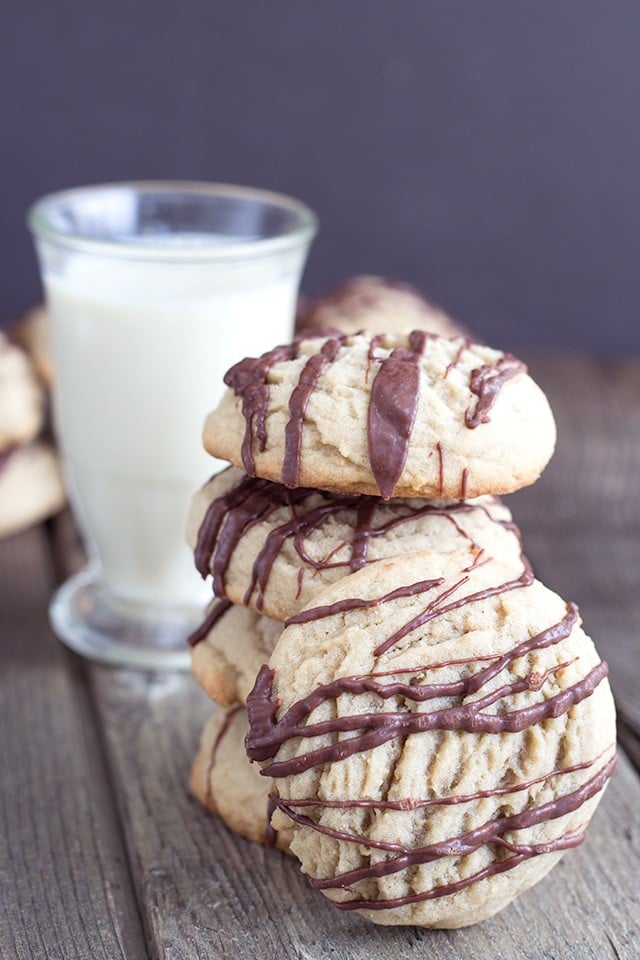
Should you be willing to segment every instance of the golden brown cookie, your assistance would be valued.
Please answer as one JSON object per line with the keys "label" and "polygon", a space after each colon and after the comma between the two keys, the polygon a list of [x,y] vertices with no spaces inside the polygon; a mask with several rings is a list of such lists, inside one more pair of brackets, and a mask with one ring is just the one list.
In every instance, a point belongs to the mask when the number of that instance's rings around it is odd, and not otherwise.
{"label": "golden brown cookie", "polygon": [[301,488],[293,490],[266,480],[248,477],[236,468],[229,468],[211,479],[194,497],[189,517],[187,538],[195,553],[196,565],[202,576],[212,575],[215,594],[282,621],[313,601],[320,589],[369,563],[400,554],[411,554],[435,548],[442,553],[456,552],[470,567],[493,555],[518,568],[522,546],[508,507],[490,496],[473,501],[384,500],[367,496],[348,496]]}
{"label": "golden brown cookie", "polygon": [[40,304],[25,313],[11,328],[12,339],[19,344],[30,356],[37,374],[46,387],[50,389],[53,383],[54,374],[53,353],[51,338],[51,327],[49,314],[44,304]]}
{"label": "golden brown cookie", "polygon": [[51,446],[41,442],[33,442],[15,447],[4,453],[0,453],[0,537],[12,535],[62,510],[66,500],[58,460]]}
{"label": "golden brown cookie", "polygon": [[215,702],[223,706],[246,703],[246,699],[254,684],[256,676],[261,666],[268,662],[282,629],[281,622],[259,615],[253,611],[240,606],[231,605],[228,601],[215,599],[207,611],[204,623],[192,636],[192,671],[195,679]]}
{"label": "golden brown cookie", "polygon": [[0,331],[0,453],[15,445],[27,443],[37,435],[43,425],[44,397],[27,355]]}
{"label": "golden brown cookie", "polygon": [[244,749],[244,739],[248,729],[246,709],[235,707],[228,710],[219,710],[212,716],[203,729],[199,749],[192,767],[189,785],[191,792],[206,809],[218,815],[232,831],[264,846],[275,846],[287,852],[290,833],[287,829],[278,834],[269,827],[270,808],[269,799],[270,781],[260,775],[258,767],[248,761]]}
{"label": "golden brown cookie", "polygon": [[291,848],[311,882],[343,910],[357,910],[377,923],[461,927],[491,916],[550,871],[564,851],[579,844],[615,764],[615,715],[605,665],[581,628],[578,610],[535,580],[525,564],[517,577],[496,559],[467,571],[451,556],[431,552],[372,564],[326,588],[311,607],[294,616],[278,641],[268,667],[262,668],[247,703],[251,728],[246,747],[277,787],[275,829],[293,824]]}
{"label": "golden brown cookie", "polygon": [[510,492],[535,481],[553,453],[556,429],[546,397],[526,372],[525,365],[513,357],[462,338],[449,339],[415,331],[408,335],[352,335],[307,338],[275,349],[257,359],[248,358],[233,366],[224,377],[228,388],[218,407],[206,418],[204,444],[209,453],[244,468],[245,472],[294,488],[306,486],[342,493],[418,498],[466,498]]}

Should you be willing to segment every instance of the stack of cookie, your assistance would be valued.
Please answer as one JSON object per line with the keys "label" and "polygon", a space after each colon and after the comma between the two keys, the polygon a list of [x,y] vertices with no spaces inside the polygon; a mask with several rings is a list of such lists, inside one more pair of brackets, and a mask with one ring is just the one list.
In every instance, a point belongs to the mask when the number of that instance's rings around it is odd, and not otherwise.
{"label": "stack of cookie", "polygon": [[0,536],[8,536],[43,519],[62,508],[65,498],[57,460],[50,444],[42,436],[45,423],[45,397],[31,363],[26,354],[0,331]]}
{"label": "stack of cookie", "polygon": [[[266,609],[263,597],[253,605],[242,604],[247,582],[234,592],[238,606],[214,602],[202,627],[191,637],[193,674],[215,702],[229,710],[216,712],[204,729],[191,776],[191,790],[206,808],[220,815],[231,829],[259,843],[275,843],[287,850],[287,830],[274,834],[266,814],[271,781],[259,775],[258,767],[244,762],[244,741],[247,731],[246,700],[261,665],[268,660],[287,616],[299,609],[308,589],[299,552],[290,549],[296,533],[292,529],[283,543],[281,555],[275,558],[276,574],[270,577]],[[465,335],[465,329],[408,283],[370,275],[354,276],[315,299],[300,298],[296,319],[296,331],[318,331],[394,333],[419,329],[442,336]],[[344,502],[332,497],[335,508],[313,539],[329,538],[307,570],[312,589],[334,581],[359,566],[358,561],[347,559],[357,520],[357,509],[365,501]],[[245,476],[241,471],[229,470],[217,477],[195,496],[187,536],[195,551],[199,534],[203,538],[202,520],[210,505]],[[255,531],[247,553],[245,539],[238,541],[234,566],[243,550],[245,568],[252,568],[262,543],[279,524],[291,522],[290,511],[282,503],[259,533]],[[374,540],[371,550],[373,560],[397,553],[397,532],[389,532],[379,551]],[[402,502],[395,501],[391,531],[400,526],[411,536],[413,510],[404,517]],[[326,507],[328,497],[315,490],[305,504],[311,521],[318,499]],[[202,576],[208,576],[207,560],[197,562]],[[273,593],[273,583],[286,595],[281,602]],[[438,523],[429,522],[431,540],[438,530]],[[509,520],[508,510],[500,506],[502,519]],[[220,584],[220,598],[229,595]],[[265,488],[275,494],[276,488],[267,484]],[[407,539],[406,550],[416,545]],[[332,558],[324,561],[323,552]]]}
{"label": "stack of cookie", "polygon": [[[202,576],[212,575],[215,597],[202,626],[192,637],[194,674],[211,696],[229,709],[208,724],[192,772],[191,788],[205,805],[220,812],[231,827],[263,843],[277,842],[297,856],[311,883],[343,910],[357,910],[379,923],[458,927],[489,917],[546,874],[565,850],[578,844],[615,764],[614,710],[604,665],[581,628],[578,612],[535,579],[508,510],[496,497],[535,481],[552,455],[556,430],[547,400],[516,358],[462,338],[413,333],[310,335],[232,368],[225,378],[229,390],[205,424],[205,448],[235,465],[211,480],[194,499],[188,535]],[[248,755],[262,766],[261,777],[241,759],[244,734]]]}

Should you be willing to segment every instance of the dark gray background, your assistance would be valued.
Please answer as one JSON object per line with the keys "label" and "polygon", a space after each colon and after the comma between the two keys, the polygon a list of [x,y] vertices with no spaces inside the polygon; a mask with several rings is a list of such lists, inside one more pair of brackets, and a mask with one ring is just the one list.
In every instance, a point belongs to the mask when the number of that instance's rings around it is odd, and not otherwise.
{"label": "dark gray background", "polygon": [[0,55],[1,164],[3,173],[1,323],[39,296],[35,263],[23,221],[25,208],[37,195],[66,186],[130,178],[187,178],[239,182],[281,190],[299,196],[316,209],[322,222],[303,285],[314,293],[354,272],[377,272],[413,281],[468,325],[499,345],[547,345],[610,352],[640,352],[640,188],[640,2],[633,0],[234,0],[217,2],[5,0]]}

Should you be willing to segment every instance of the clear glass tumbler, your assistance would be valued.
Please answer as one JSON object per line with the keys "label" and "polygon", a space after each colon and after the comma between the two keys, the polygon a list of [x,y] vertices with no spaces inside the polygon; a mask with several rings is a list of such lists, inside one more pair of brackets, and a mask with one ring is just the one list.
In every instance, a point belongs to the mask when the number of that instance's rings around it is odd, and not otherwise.
{"label": "clear glass tumbler", "polygon": [[90,556],[87,568],[63,584],[52,600],[50,613],[54,630],[69,647],[95,660],[154,668],[186,667],[189,660],[185,639],[212,593],[198,577],[185,542],[185,522],[191,494],[223,464],[204,454],[200,439],[205,416],[222,394],[224,371],[245,355],[255,355],[291,338],[298,284],[317,222],[312,212],[298,201],[269,192],[227,185],[147,181],[80,188],[44,197],[32,206],[27,220],[34,236],[53,332],[55,374],[54,417],[73,508]]}

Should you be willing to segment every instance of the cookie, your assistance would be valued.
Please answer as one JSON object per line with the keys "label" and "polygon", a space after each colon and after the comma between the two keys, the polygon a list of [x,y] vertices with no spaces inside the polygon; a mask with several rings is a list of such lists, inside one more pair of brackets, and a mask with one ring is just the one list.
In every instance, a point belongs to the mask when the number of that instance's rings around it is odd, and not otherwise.
{"label": "cookie", "polygon": [[45,305],[41,304],[26,312],[11,328],[11,337],[16,342],[27,352],[31,359],[37,374],[46,387],[50,389],[53,383],[54,374],[53,355],[50,319]]}
{"label": "cookie", "polygon": [[0,454],[0,537],[8,536],[28,527],[61,510],[66,499],[58,462],[53,449],[42,441],[18,446]]}
{"label": "cookie", "polygon": [[301,303],[296,318],[296,330],[336,330],[343,333],[354,333],[365,331],[377,334],[384,333],[406,333],[413,330],[423,330],[445,336],[453,336],[463,333],[462,329],[446,314],[423,297],[419,291],[409,285],[374,276],[358,276],[347,281],[326,295],[319,298]]}
{"label": "cookie", "polygon": [[343,910],[357,910],[377,923],[459,928],[491,916],[544,876],[566,850],[579,844],[615,764],[615,719],[606,666],[581,628],[578,610],[535,580],[526,565],[517,579],[496,560],[464,572],[451,556],[428,553],[373,564],[324,589],[315,606],[294,616],[278,641],[268,666],[262,668],[247,703],[250,722],[247,750],[276,785],[274,828],[292,824],[291,848],[311,882]]}
{"label": "cookie", "polygon": [[247,358],[230,369],[224,378],[229,388],[204,425],[204,444],[208,452],[253,474],[293,488],[305,486],[343,493],[417,498],[466,498],[510,492],[535,481],[553,453],[556,425],[544,394],[516,358],[462,338],[447,339],[415,331],[405,336],[359,334],[302,339],[275,349],[257,359]]}
{"label": "cookie", "polygon": [[444,553],[457,552],[469,568],[490,556],[497,556],[516,568],[520,562],[520,539],[508,508],[491,496],[473,501],[432,501],[401,499],[386,501],[376,497],[339,495],[303,488],[293,490],[266,480],[248,477],[236,468],[229,468],[211,479],[193,499],[186,536],[195,553],[196,565],[202,576],[212,575],[215,594],[252,608],[272,618],[284,620],[312,602],[324,586],[365,565],[388,557],[434,549]]}
{"label": "cookie", "polygon": [[190,791],[206,809],[218,815],[231,830],[257,843],[270,847],[276,846],[287,852],[291,830],[285,829],[277,834],[269,825],[271,810],[269,799],[270,781],[260,775],[258,767],[249,763],[244,750],[244,739],[248,731],[247,713],[243,708],[236,707],[226,711],[218,709],[203,728],[199,749],[192,767],[189,785]]}
{"label": "cookie", "polygon": [[282,623],[260,615],[243,607],[231,605],[228,601],[214,600],[206,615],[205,623],[190,637],[192,654],[192,671],[196,680],[213,700],[223,706],[245,703],[260,667],[269,660],[282,629]]}
{"label": "cookie", "polygon": [[27,355],[0,331],[0,451],[5,451],[10,447],[30,441],[39,433],[43,423],[44,397]]}

